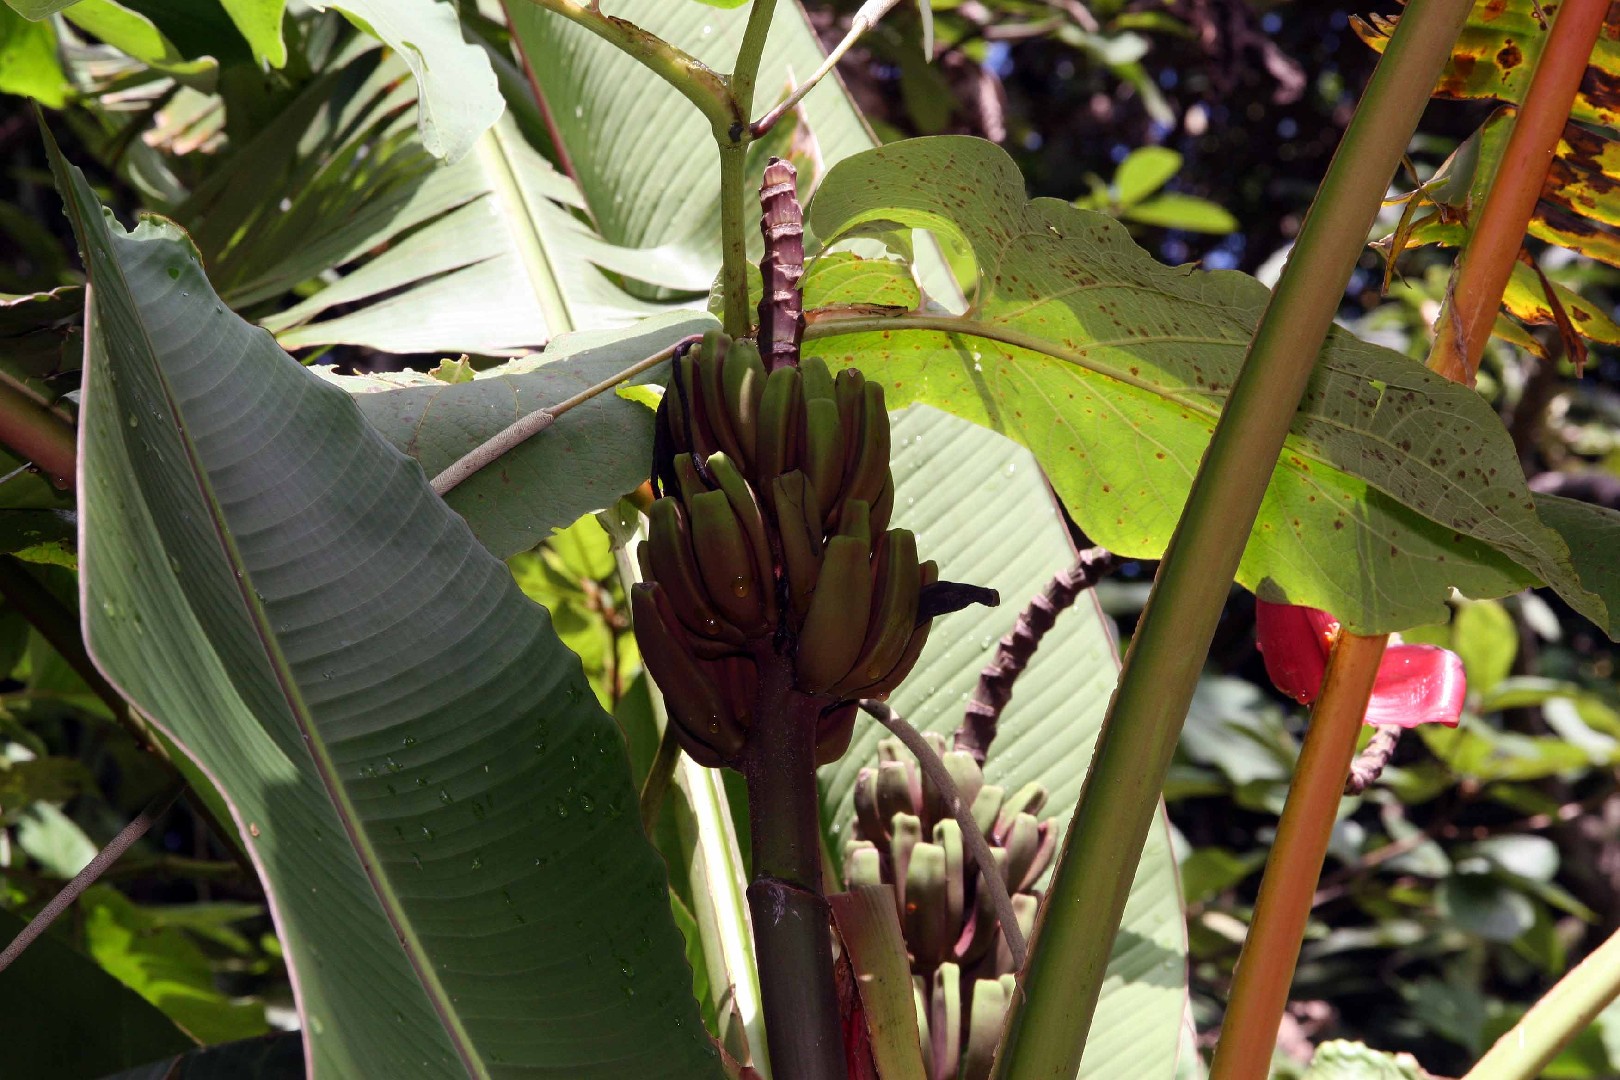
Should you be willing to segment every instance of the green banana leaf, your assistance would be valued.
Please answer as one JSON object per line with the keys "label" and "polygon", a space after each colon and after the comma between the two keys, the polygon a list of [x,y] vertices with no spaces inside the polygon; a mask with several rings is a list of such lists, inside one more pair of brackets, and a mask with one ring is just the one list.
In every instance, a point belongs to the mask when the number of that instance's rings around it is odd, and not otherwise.
{"label": "green banana leaf", "polygon": [[[4,1046],[5,1073],[10,1076],[51,1078],[55,1080],[88,1080],[160,1055],[179,1054],[196,1045],[170,1018],[78,951],[48,932],[32,944],[0,977],[0,1046]],[[0,941],[10,942],[26,923],[12,912],[0,909]]]}
{"label": "green banana leaf", "polygon": [[184,233],[156,218],[126,234],[51,144],[52,161],[92,282],[87,372],[81,418],[80,553],[86,640],[100,669],[214,778],[260,871],[286,953],[314,1076],[716,1076],[719,1067],[701,1029],[679,933],[668,910],[665,868],[640,832],[623,742],[548,620],[428,487],[419,467],[370,431],[351,399],[286,357],[268,335],[231,315],[213,292]]}
{"label": "green banana leaf", "polygon": [[[514,360],[461,383],[447,383],[416,372],[344,377],[319,368],[324,376],[353,394],[370,425],[433,476],[529,411],[556,404],[693,334],[716,325],[707,314],[677,311],[647,319],[626,330],[575,333],[558,338],[543,354]],[[525,442],[448,493],[449,505],[464,516],[480,541],[502,559],[527,550],[582,515],[608,505],[646,480],[650,472],[653,411],[607,391],[559,417],[544,433]]]}
{"label": "green banana leaf", "polygon": [[[1117,221],[1050,199],[1026,200],[1022,177],[1006,152],[984,140],[946,136],[892,143],[835,166],[809,208],[818,234],[828,239],[877,222],[934,230],[965,245],[977,263],[977,284],[966,312],[813,319],[806,349],[883,374],[891,406],[924,401],[1009,434],[1034,450],[1068,509],[1089,537],[1123,555],[1154,557],[1164,550],[1269,292],[1246,274],[1164,267],[1137,247]],[[1620,598],[1602,577],[1580,573],[1562,536],[1539,519],[1510,439],[1492,409],[1470,390],[1439,378],[1404,356],[1336,330],[1323,350],[1260,512],[1237,578],[1268,599],[1328,609],[1358,633],[1387,632],[1444,619],[1451,588],[1484,599],[1544,582],[1611,635],[1620,624]]]}
{"label": "green banana leaf", "polygon": [[514,116],[503,117],[474,141],[468,154],[452,165],[434,161],[410,122],[409,107],[418,98],[401,59],[363,41],[354,44],[173,211],[191,231],[220,290],[232,307],[250,308],[287,295],[294,287],[341,269],[344,276],[292,306],[263,318],[287,348],[344,343],[399,353],[444,351],[506,356],[545,345],[554,335],[574,329],[621,326],[670,306],[634,299],[615,282],[619,273],[693,293],[706,288],[713,272],[680,264],[662,253],[625,250],[603,242],[576,214],[582,203],[576,187],[527,143]]}
{"label": "green banana leaf", "polygon": [[[625,247],[681,250],[714,275],[719,271],[718,153],[707,121],[676,90],[590,31],[524,1],[506,4],[513,36],[532,74],[575,179],[603,238]],[[701,4],[663,0],[619,0],[611,12],[675,44],[721,72],[733,69],[749,11],[719,11]],[[778,0],[758,77],[754,114],[756,118],[818,68],[825,54],[799,0]],[[826,167],[877,143],[841,82],[833,74],[805,96],[799,111]],[[948,286],[936,258],[928,258],[926,282],[937,295]],[[800,176],[801,197],[808,196],[819,176]],[[750,244],[757,242],[757,230],[749,229]]]}
{"label": "green banana leaf", "polygon": [[504,105],[489,59],[478,45],[465,40],[456,5],[439,0],[310,0],[313,8],[336,10],[373,37],[380,39],[408,64],[418,88],[417,123],[423,145],[433,156],[455,162],[467,154],[480,135],[501,116]]}
{"label": "green banana leaf", "polygon": [[[916,668],[890,700],[897,711],[919,729],[949,736],[962,722],[964,705],[995,648],[1025,604],[1076,557],[1066,526],[1031,453],[994,432],[924,405],[894,414],[895,523],[917,532],[919,557],[938,561],[942,578],[997,588],[1003,601],[995,610],[977,607],[939,618]],[[1104,712],[1119,673],[1110,624],[1090,592],[1062,615],[1018,681],[985,764],[986,780],[1011,792],[1034,780],[1050,792],[1043,814],[1064,830],[1078,798]],[[1179,880],[1162,807],[1137,871],[1080,1073],[1089,1080],[1152,1080],[1173,1077],[1186,992],[1186,943]],[[839,849],[853,824],[852,789],[859,768],[872,764],[885,729],[863,717],[847,755],[821,770],[824,810]]]}

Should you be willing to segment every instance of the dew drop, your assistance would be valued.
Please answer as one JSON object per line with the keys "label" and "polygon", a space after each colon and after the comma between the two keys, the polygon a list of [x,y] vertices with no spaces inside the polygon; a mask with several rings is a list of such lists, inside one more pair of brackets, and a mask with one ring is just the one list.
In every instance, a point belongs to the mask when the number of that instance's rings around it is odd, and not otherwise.
{"label": "dew drop", "polygon": [[447,805],[451,804],[454,801],[452,797],[445,788],[441,787],[438,794],[441,802]]}
{"label": "dew drop", "polygon": [[475,871],[483,869],[483,861],[481,855],[475,855],[471,864],[471,869]]}
{"label": "dew drop", "polygon": [[750,586],[746,576],[738,575],[733,580],[730,586],[735,597],[742,598],[749,596]]}
{"label": "dew drop", "polygon": [[179,266],[171,266],[167,268],[167,273],[171,280],[176,280],[180,277],[181,269]]}
{"label": "dew drop", "polygon": [[564,801],[559,798],[556,802],[556,811],[558,818],[566,818],[569,813],[568,807]]}
{"label": "dew drop", "polygon": [[434,834],[430,828],[425,824],[422,824],[421,829],[424,838],[430,841],[434,839]]}
{"label": "dew drop", "polygon": [[587,813],[593,813],[595,806],[594,801],[588,793],[581,792],[578,797],[578,801],[581,809]]}
{"label": "dew drop", "polygon": [[417,741],[413,736],[406,736],[402,738],[402,745],[407,748],[413,747]]}
{"label": "dew drop", "polygon": [[128,426],[132,429],[137,428],[139,422],[137,417],[132,413],[128,415],[127,420]]}

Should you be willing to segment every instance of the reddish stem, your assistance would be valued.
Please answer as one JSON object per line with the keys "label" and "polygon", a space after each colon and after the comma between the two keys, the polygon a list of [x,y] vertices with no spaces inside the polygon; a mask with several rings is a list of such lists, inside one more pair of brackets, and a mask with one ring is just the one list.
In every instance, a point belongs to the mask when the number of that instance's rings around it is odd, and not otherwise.
{"label": "reddish stem", "polygon": [[1456,382],[1472,386],[1523,239],[1544,186],[1555,151],[1610,4],[1608,0],[1565,0],[1558,10],[1485,203],[1466,246],[1440,319],[1428,364],[1432,370]]}

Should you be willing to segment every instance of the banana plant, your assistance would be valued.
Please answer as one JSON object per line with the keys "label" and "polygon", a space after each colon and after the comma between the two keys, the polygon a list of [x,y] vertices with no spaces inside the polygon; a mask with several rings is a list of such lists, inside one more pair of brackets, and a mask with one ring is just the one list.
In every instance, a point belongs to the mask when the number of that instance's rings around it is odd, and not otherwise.
{"label": "banana plant", "polygon": [[[1155,770],[1085,772],[1124,737],[1102,715],[1119,666],[1095,604],[1080,604],[1030,666],[997,737],[946,741],[998,636],[1076,557],[1061,515],[1122,556],[1164,556],[1176,529],[1215,523],[1192,481],[1231,402],[1270,384],[1247,363],[1271,297],[1252,278],[1158,266],[1113,219],[1051,199],[1029,200],[1007,154],[982,141],[946,136],[876,147],[795,1],[581,1],[335,3],[332,15],[237,0],[209,16],[240,31],[212,83],[164,53],[136,57],[183,92],[222,103],[231,150],[211,174],[148,186],[168,213],[126,230],[45,136],[89,283],[74,476],[84,641],[99,671],[219,805],[264,885],[294,985],[303,1071],[316,1076],[1060,1076],[1174,1076],[1185,1000],[1185,934]],[[1242,435],[1258,518],[1240,563],[1236,530],[1206,600],[1236,579],[1267,600],[1332,610],[1347,631],[1371,636],[1434,620],[1454,588],[1483,599],[1544,583],[1612,634],[1614,514],[1531,499],[1509,437],[1478,397],[1322,319],[1267,440]],[[604,712],[547,610],[525,598],[502,560],[603,509],[656,702],[636,721]],[[336,345],[478,356],[449,374],[354,374],[298,363],[283,348]],[[1117,905],[1080,935],[1066,905],[1039,904],[1067,875],[1091,878]],[[231,51],[283,68],[277,93],[256,97]],[[9,2],[20,15],[65,36],[74,5]],[[212,1051],[234,1061],[287,1062],[285,1040]],[[122,26],[111,0],[79,0],[78,25]],[[1357,210],[1323,211],[1354,261]],[[869,3],[835,56],[891,6]],[[634,775],[625,740],[660,747]],[[1103,797],[1125,808],[1098,841]],[[1040,972],[1080,971],[1073,992]],[[0,442],[21,424],[0,406]],[[173,1054],[171,1032],[140,1047]],[[1145,693],[1130,674],[1115,701]]]}

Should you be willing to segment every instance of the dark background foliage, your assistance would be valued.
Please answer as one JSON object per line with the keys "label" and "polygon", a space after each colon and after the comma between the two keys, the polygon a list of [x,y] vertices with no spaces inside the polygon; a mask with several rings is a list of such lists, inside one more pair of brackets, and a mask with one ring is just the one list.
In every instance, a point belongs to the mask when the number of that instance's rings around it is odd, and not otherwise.
{"label": "dark background foliage", "polygon": [[[1327,864],[1282,1043],[1280,1067],[1308,1058],[1311,1043],[1337,1036],[1413,1053],[1434,1073],[1457,1074],[1565,969],[1620,925],[1620,703],[1611,644],[1550,595],[1458,606],[1453,623],[1411,635],[1455,647],[1468,663],[1472,697],[1460,730],[1407,734],[1382,780],[1345,808]],[[1015,154],[1033,195],[1086,201],[1119,214],[1161,259],[1268,274],[1287,250],[1376,57],[1350,30],[1358,6],[1277,0],[948,0],[936,3],[937,63],[922,63],[916,8],[904,4],[839,69],[881,138],[957,131],[993,138]],[[1193,960],[1194,1014],[1203,1033],[1216,1027],[1302,727],[1302,711],[1269,689],[1253,641],[1249,598],[1234,592],[1166,795],[1181,838]],[[116,894],[88,907],[66,932],[109,967],[142,968],[181,996],[202,996],[216,1038],[253,1034],[284,1015],[290,996],[256,882],[183,803],[117,874]],[[104,843],[153,793],[156,773],[90,688],[10,608],[0,612],[0,735],[50,761],[14,793],[0,787],[0,905],[30,914],[69,874],[76,852]],[[1586,376],[1494,345],[1480,383],[1516,435],[1528,473],[1546,486],[1574,485],[1593,501],[1620,502],[1619,371],[1611,351],[1599,347]],[[71,283],[74,261],[26,100],[0,94],[0,292],[21,293]],[[623,626],[607,582],[583,560],[551,549],[516,568],[548,603],[568,610],[574,640],[605,699],[620,697]],[[1450,255],[1429,249],[1407,255],[1387,296],[1380,255],[1367,252],[1341,313],[1359,332],[1422,357]],[[122,213],[141,204],[115,166],[128,144],[89,109],[75,106],[56,130]],[[1146,146],[1170,149],[1182,162],[1159,193],[1197,198],[1166,218],[1114,203],[1108,189],[1122,163]],[[1433,102],[1420,127],[1413,167],[1425,178],[1490,112],[1483,104]],[[1585,1035],[1548,1076],[1605,1076],[1620,1073],[1620,1015]],[[1128,637],[1154,568],[1131,562],[1101,592]],[[1615,273],[1534,249],[1551,275],[1608,305],[1616,289]],[[807,3],[824,41],[836,42],[859,0]],[[72,344],[67,316],[25,344],[40,355]],[[71,574],[56,567],[47,579],[69,603]],[[332,358],[366,368],[380,359],[351,349]],[[1212,205],[1228,212],[1231,228],[1210,228]]]}

